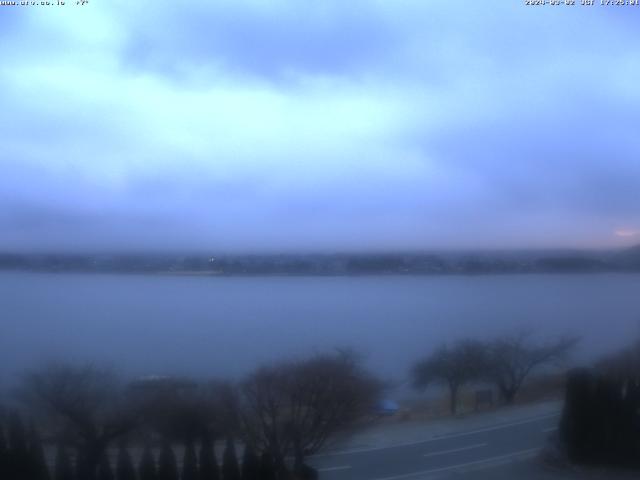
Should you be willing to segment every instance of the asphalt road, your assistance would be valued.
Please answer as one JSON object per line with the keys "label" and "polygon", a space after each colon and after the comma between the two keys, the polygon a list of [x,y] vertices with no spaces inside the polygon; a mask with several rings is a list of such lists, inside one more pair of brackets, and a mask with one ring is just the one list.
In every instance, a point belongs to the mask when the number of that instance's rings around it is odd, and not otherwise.
{"label": "asphalt road", "polygon": [[452,474],[459,478],[476,478],[478,470],[485,470],[530,458],[539,451],[552,431],[557,427],[559,414],[547,414],[530,418],[442,436],[423,441],[397,444],[385,447],[350,450],[315,456],[309,459],[309,463],[320,470],[320,480],[416,480],[447,476]]}

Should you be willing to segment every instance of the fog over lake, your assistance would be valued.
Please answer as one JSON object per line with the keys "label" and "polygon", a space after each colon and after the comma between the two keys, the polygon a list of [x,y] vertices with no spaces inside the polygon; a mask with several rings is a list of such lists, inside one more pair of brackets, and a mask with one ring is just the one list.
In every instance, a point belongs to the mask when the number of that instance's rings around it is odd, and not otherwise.
{"label": "fog over lake", "polygon": [[582,360],[598,355],[638,337],[640,330],[640,275],[554,275],[304,277],[214,277],[10,273],[0,273],[0,302],[2,309],[0,340],[1,384],[6,385],[16,373],[49,360],[89,361],[113,366],[128,374],[188,374],[206,376],[236,376],[246,373],[261,362],[336,347],[351,346],[367,355],[367,364],[387,377],[403,381],[412,362],[435,346],[467,335],[479,338],[527,325],[543,336],[564,333],[580,334],[583,339],[576,356]]}

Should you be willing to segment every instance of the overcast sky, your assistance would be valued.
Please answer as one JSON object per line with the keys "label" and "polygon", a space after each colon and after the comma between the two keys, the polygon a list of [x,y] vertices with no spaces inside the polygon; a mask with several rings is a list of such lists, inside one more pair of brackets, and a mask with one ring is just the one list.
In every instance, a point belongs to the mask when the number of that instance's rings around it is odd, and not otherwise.
{"label": "overcast sky", "polygon": [[625,246],[640,242],[640,7],[525,7],[520,0],[493,1],[193,0],[187,2],[93,0],[85,7],[0,7],[0,250],[81,250],[128,249],[233,251]]}

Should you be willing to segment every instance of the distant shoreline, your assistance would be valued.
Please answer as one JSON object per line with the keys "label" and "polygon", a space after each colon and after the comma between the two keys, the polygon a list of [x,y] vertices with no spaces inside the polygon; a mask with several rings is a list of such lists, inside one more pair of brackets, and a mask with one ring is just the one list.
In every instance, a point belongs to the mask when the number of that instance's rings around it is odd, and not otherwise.
{"label": "distant shoreline", "polygon": [[284,272],[264,273],[238,273],[186,271],[182,272],[158,271],[108,271],[86,270],[38,270],[16,269],[0,269],[0,274],[7,273],[64,275],[99,275],[136,276],[222,278],[282,278],[286,277],[309,278],[352,278],[375,277],[474,277],[497,276],[524,276],[547,275],[567,276],[576,275],[640,275],[640,269],[629,270],[569,271],[553,271],[467,272],[418,273],[384,272],[354,273],[288,273]]}
{"label": "distant shoreline", "polygon": [[0,253],[0,271],[19,271],[65,273],[111,273],[162,274],[180,276],[334,276],[368,276],[372,275],[419,276],[510,274],[640,273],[640,246],[628,249],[605,251],[536,251],[409,253],[311,254],[245,254],[241,255],[115,254],[30,254]]}

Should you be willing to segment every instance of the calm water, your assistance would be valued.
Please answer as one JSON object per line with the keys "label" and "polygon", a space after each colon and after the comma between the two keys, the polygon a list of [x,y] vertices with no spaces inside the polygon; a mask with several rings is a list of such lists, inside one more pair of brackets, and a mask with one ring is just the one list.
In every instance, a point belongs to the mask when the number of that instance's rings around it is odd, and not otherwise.
{"label": "calm water", "polygon": [[582,334],[581,358],[597,354],[640,336],[640,275],[535,275],[419,277],[272,277],[230,278],[8,273],[0,274],[0,383],[4,383],[19,370],[53,359],[105,362],[129,373],[141,374],[186,372],[214,376],[243,374],[261,361],[337,346],[354,346],[367,355],[369,365],[390,377],[403,378],[410,363],[435,345],[467,335],[482,337],[502,330],[524,326],[534,327],[543,335],[569,332]]}

